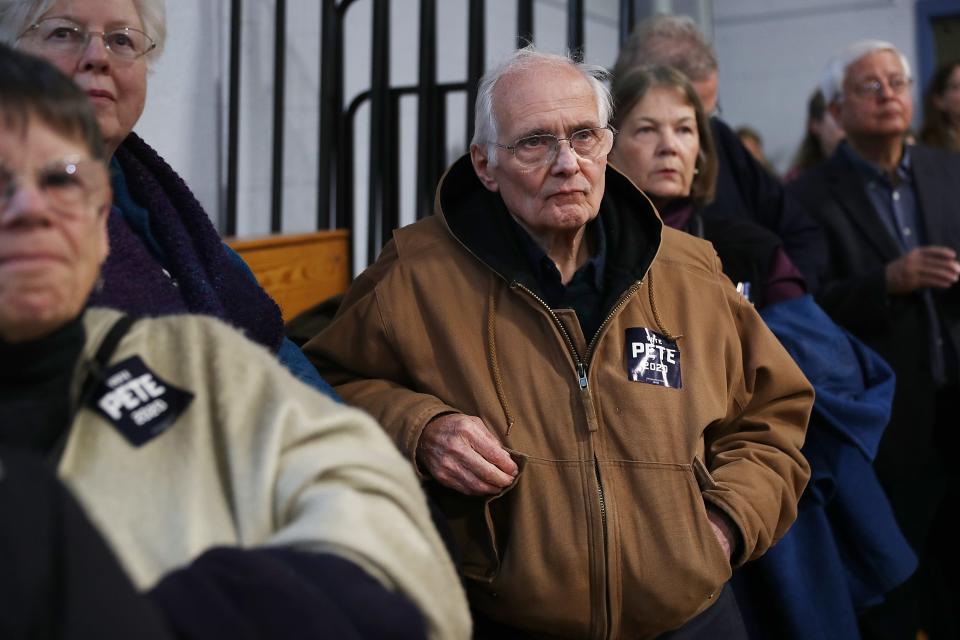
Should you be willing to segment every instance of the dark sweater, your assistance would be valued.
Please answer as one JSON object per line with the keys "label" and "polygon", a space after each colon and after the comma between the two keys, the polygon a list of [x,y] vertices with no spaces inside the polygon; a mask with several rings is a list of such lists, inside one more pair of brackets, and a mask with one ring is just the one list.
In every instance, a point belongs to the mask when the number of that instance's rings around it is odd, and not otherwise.
{"label": "dark sweater", "polygon": [[710,123],[717,151],[718,165],[717,187],[714,201],[703,210],[704,218],[744,217],[772,231],[782,240],[785,251],[804,277],[809,291],[815,292],[826,264],[826,246],[820,226],[807,212],[796,198],[786,193],[780,182],[752,157],[729,126],[717,118],[711,118]]}
{"label": "dark sweater", "polygon": [[42,455],[52,449],[71,421],[70,388],[74,367],[84,345],[85,333],[81,320],[75,320],[49,336],[27,342],[11,344],[0,340],[0,444]]}

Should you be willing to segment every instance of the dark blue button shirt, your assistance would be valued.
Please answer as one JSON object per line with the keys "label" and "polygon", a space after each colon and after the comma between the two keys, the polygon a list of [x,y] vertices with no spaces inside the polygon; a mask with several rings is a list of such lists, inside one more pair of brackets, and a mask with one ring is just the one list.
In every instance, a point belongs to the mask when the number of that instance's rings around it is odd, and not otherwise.
{"label": "dark blue button shirt", "polygon": [[909,147],[905,146],[901,160],[891,175],[857,154],[849,144],[843,144],[843,151],[860,175],[870,200],[888,232],[905,253],[925,243],[924,233],[919,221],[917,199],[912,177]]}
{"label": "dark blue button shirt", "polygon": [[[863,158],[848,143],[842,143],[841,149],[858,173],[875,211],[888,232],[904,254],[926,243],[925,231],[920,221],[919,203],[913,179],[909,146],[904,146],[902,157],[892,174]],[[924,304],[930,339],[931,370],[936,383],[945,382],[945,361],[942,329],[930,288],[919,291]]]}
{"label": "dark blue button shirt", "polygon": [[563,285],[561,275],[556,265],[530,235],[511,216],[510,220],[538,286],[540,294],[551,309],[572,309],[576,314],[584,335],[588,341],[593,337],[602,322],[602,309],[604,286],[604,274],[606,258],[606,240],[603,228],[598,216],[588,223],[585,230],[585,239],[593,235],[596,247],[592,257],[578,269],[567,284]]}

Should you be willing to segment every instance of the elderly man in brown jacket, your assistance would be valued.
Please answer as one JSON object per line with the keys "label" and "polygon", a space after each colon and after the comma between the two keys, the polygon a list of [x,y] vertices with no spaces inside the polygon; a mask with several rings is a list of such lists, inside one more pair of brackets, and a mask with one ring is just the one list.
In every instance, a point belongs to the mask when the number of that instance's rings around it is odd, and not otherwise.
{"label": "elderly man in brown jacket", "polygon": [[480,85],[472,153],[453,164],[438,187],[436,215],[398,231],[376,262],[356,280],[332,324],[304,349],[346,400],[373,413],[424,477],[453,529],[480,637],[622,638],[671,637],[745,637],[727,582],[733,567],[764,553],[789,527],[810,471],[800,451],[813,398],[812,388],[748,302],[732,288],[710,244],[665,227],[648,199],[605,161],[614,133],[607,127],[611,102],[598,69],[525,48],[488,74]]}

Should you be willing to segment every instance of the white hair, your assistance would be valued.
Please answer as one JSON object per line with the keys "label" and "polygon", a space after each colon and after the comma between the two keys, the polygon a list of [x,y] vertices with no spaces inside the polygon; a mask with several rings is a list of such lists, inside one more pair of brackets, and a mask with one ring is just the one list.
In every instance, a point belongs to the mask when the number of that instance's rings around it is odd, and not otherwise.
{"label": "white hair", "polygon": [[583,76],[591,86],[596,98],[599,126],[604,127],[608,125],[613,111],[611,93],[605,82],[609,75],[603,67],[576,62],[568,55],[552,54],[538,51],[532,44],[513,52],[511,56],[486,73],[481,79],[478,88],[475,109],[475,124],[473,138],[471,144],[479,146],[486,145],[488,161],[491,165],[496,165],[496,146],[498,131],[498,124],[494,113],[493,96],[496,85],[505,76],[540,65],[573,69]]}
{"label": "white hair", "polygon": [[[0,0],[0,41],[14,46],[21,35],[42,16],[52,8],[57,0]],[[141,20],[144,32],[155,42],[156,46],[146,57],[149,64],[157,59],[164,48],[166,36],[165,0],[131,0]]]}
{"label": "white hair", "polygon": [[614,67],[614,76],[626,75],[632,68],[643,66],[669,66],[677,69],[693,82],[704,80],[718,72],[718,61],[714,47],[700,30],[693,18],[683,15],[660,14],[650,17],[639,23],[621,49]]}
{"label": "white hair", "polygon": [[912,78],[910,64],[906,57],[890,42],[879,40],[860,40],[847,46],[833,56],[826,66],[821,76],[820,89],[827,105],[843,99],[843,85],[848,68],[853,64],[868,54],[878,51],[889,51],[896,54],[899,58],[905,74],[908,80]]}

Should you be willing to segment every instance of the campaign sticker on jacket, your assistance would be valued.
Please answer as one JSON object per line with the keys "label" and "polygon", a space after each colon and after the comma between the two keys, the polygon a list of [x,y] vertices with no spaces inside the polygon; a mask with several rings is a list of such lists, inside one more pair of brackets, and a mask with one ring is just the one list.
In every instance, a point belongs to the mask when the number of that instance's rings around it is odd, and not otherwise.
{"label": "campaign sticker on jacket", "polygon": [[139,356],[132,356],[110,367],[103,376],[103,381],[91,395],[88,405],[113,424],[132,445],[139,447],[168,429],[187,408],[194,398],[193,394],[169,384],[148,368]]}
{"label": "campaign sticker on jacket", "polygon": [[682,388],[680,352],[675,341],[649,329],[642,328],[626,328],[625,333],[625,361],[628,380],[678,389]]}

